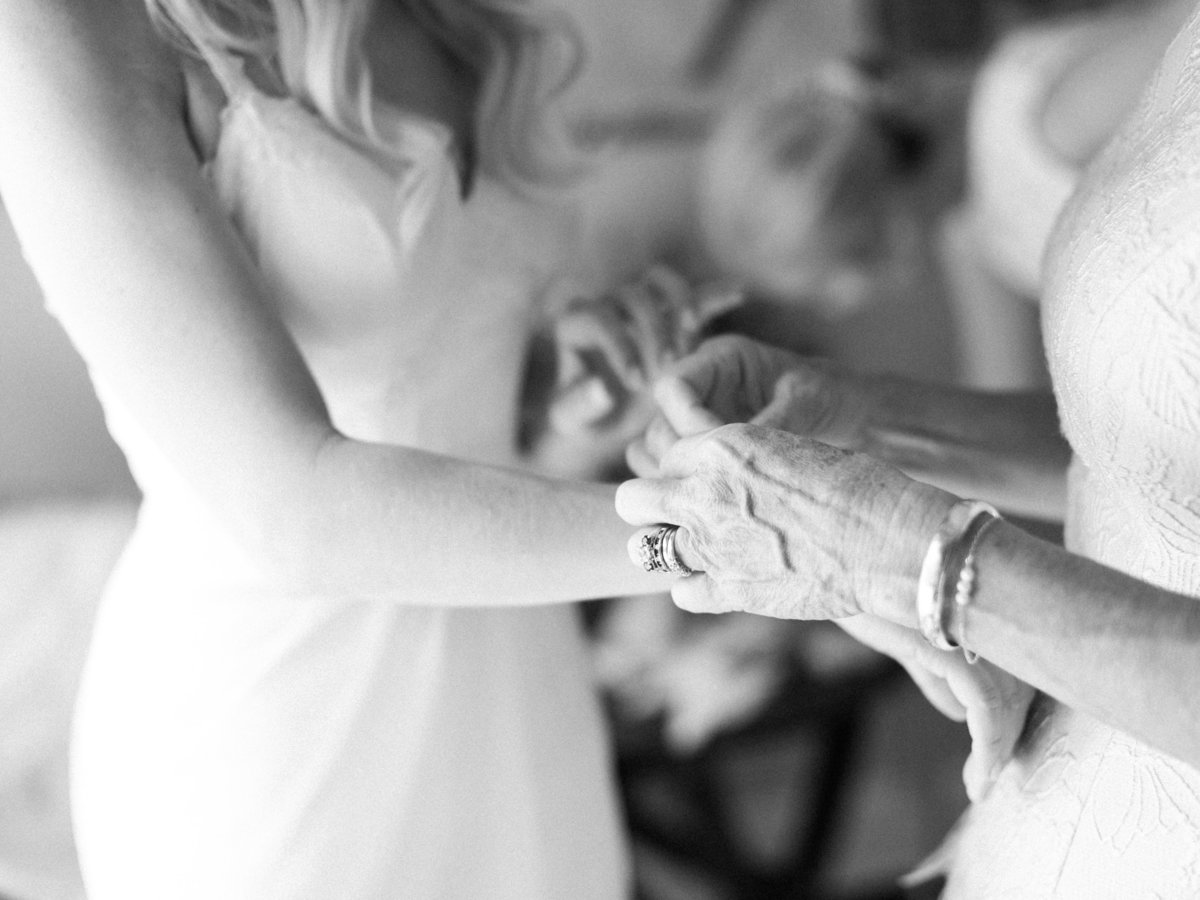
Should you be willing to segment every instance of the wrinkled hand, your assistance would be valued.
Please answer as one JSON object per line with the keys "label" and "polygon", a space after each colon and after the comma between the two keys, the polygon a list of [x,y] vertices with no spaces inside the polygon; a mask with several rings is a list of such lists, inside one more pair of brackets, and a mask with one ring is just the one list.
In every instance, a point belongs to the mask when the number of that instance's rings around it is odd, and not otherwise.
{"label": "wrinkled hand", "polygon": [[903,666],[930,702],[948,718],[967,723],[971,739],[971,751],[962,773],[968,796],[974,802],[984,797],[1011,756],[1024,724],[1034,691],[1032,687],[982,659],[974,665],[968,664],[961,652],[939,650],[928,644],[917,631],[873,616],[860,615],[836,621],[846,632],[868,646],[893,658]]}
{"label": "wrinkled hand", "polygon": [[[643,481],[632,482],[628,490],[640,492],[667,480],[679,468],[678,454],[689,457],[684,438],[711,431],[733,420],[777,428],[829,444],[823,452],[836,461],[834,446],[846,451],[870,448],[877,438],[877,408],[884,398],[868,379],[855,378],[820,360],[812,360],[741,337],[714,337],[665,373],[653,390],[660,407],[642,439],[626,449],[626,460]],[[917,631],[866,613],[837,620],[839,625],[858,640],[900,662],[935,707],[956,721],[966,721],[973,745],[963,773],[969,797],[982,798],[1012,753],[1033,696],[1033,688],[983,660],[971,667],[960,654],[932,648]],[[719,570],[680,579],[672,593],[678,605],[698,611],[720,611],[730,607],[790,617],[811,610],[795,596],[788,603],[786,586],[803,587],[796,575],[776,577],[771,590],[755,589],[745,582],[732,586]],[[661,498],[658,508],[636,496],[633,503],[618,493],[618,511],[625,509],[685,526],[676,539],[678,556],[693,569],[706,569],[704,550],[693,546],[692,531],[697,526],[670,516]],[[809,589],[826,592],[835,584],[854,584],[841,562],[823,579],[815,565]],[[828,535],[852,529],[828,527],[835,510],[814,510],[808,529]],[[862,541],[857,565],[865,569],[887,543]],[[858,458],[859,480],[871,481],[871,467]],[[707,490],[721,497],[721,481],[709,475]],[[891,480],[901,475],[881,462],[875,465]],[[900,602],[911,602],[915,587],[901,592]],[[750,492],[744,493],[746,510],[755,510]],[[717,502],[712,515],[729,515]],[[703,515],[704,504],[693,501],[694,510]],[[804,527],[797,514],[790,529]],[[725,504],[738,494],[725,490]],[[631,553],[644,531],[631,540]],[[629,516],[630,523],[647,524]],[[801,497],[792,507],[799,511]],[[816,559],[828,558],[818,550]]]}
{"label": "wrinkled hand", "polygon": [[660,522],[681,525],[675,544],[678,559],[697,573],[677,580],[671,594],[678,606],[697,612],[745,611],[782,618],[844,618],[883,604],[907,612],[915,593],[919,564],[929,537],[954,501],[952,496],[907,478],[899,471],[872,458],[760,425],[727,425],[679,440],[662,456],[659,477],[628,480],[617,489],[616,509],[628,523],[644,528],[629,540],[630,557],[637,561],[639,540]]}
{"label": "wrinkled hand", "polygon": [[659,411],[650,422],[642,438],[630,444],[626,458],[635,474],[649,476],[656,472],[662,455],[678,438],[731,422],[746,422],[774,427],[850,450],[863,449],[867,440],[867,424],[878,401],[868,382],[841,371],[827,361],[811,359],[740,336],[721,336],[704,342],[693,353],[666,369],[653,388]]}

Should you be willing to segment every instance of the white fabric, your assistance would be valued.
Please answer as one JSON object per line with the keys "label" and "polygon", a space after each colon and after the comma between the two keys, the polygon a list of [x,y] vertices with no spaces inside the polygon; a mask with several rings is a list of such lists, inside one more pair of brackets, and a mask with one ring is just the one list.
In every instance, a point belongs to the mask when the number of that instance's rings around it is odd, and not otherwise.
{"label": "white fabric", "polygon": [[1027,298],[1036,298],[1040,292],[1041,266],[1047,242],[1057,218],[1078,181],[1079,169],[1054,153],[1043,134],[1043,120],[1049,94],[1074,62],[1108,34],[1108,22],[1090,16],[1021,29],[1003,39],[981,70],[972,93],[967,135],[969,202],[972,233],[991,273],[1010,289]]}
{"label": "white fabric", "polygon": [[1017,29],[1000,41],[978,73],[970,100],[966,139],[967,195],[964,204],[944,219],[942,257],[951,283],[960,359],[959,380],[965,385],[985,389],[1008,390],[1044,387],[1047,381],[1036,302],[1041,292],[1041,268],[1049,233],[1080,177],[1076,167],[1058,156],[1048,144],[1042,128],[1048,98],[1061,78],[1081,56],[1108,37],[1113,24],[1092,14]]}
{"label": "white fabric", "polygon": [[132,502],[99,500],[0,504],[0,723],[0,896],[35,900],[82,900],[83,894],[69,822],[67,779],[67,738],[69,721],[97,600],[133,523]]}
{"label": "white fabric", "polygon": [[[1171,47],[1138,112],[1091,168],[1064,214],[1049,251],[1043,313],[1048,355],[1066,433],[1076,453],[1071,473],[1067,541],[1073,550],[1165,588],[1200,597],[1200,122],[1200,17],[1194,17]],[[993,793],[969,816],[946,896],[974,900],[1179,898],[1200,896],[1200,772],[1082,714],[1048,703],[1022,753],[1007,767]],[[1180,696],[1195,696],[1194,685],[1181,688]]]}
{"label": "white fabric", "polygon": [[[397,605],[370,603],[348,596],[296,596],[266,578],[208,515],[202,502],[100,384],[109,421],[146,495],[138,526],[101,605],[76,717],[72,789],[81,861],[91,900],[330,898],[613,900],[626,896],[627,866],[614,797],[606,738],[573,608],[488,610],[426,608],[397,584]],[[494,462],[511,461],[518,383],[531,304],[567,257],[571,228],[556,211],[521,202],[485,179],[463,204],[444,129],[428,122],[388,113],[381,122],[404,150],[402,163],[382,163],[341,141],[296,103],[259,94],[232,71],[219,72],[232,92],[209,175],[261,268],[282,321],[295,337],[343,433]]]}

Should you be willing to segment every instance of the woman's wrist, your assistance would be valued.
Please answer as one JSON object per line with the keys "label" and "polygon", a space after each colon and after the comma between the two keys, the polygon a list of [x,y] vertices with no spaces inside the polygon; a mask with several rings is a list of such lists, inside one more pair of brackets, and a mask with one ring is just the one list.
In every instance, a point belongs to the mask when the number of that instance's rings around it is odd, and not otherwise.
{"label": "woman's wrist", "polygon": [[875,550],[880,565],[861,567],[865,571],[875,570],[878,581],[861,587],[858,593],[864,611],[909,628],[919,628],[916,600],[922,568],[930,543],[959,499],[952,494],[930,485],[909,480],[893,503],[890,510],[879,512],[883,526]]}
{"label": "woman's wrist", "polygon": [[[952,650],[963,647],[963,616],[974,594],[976,545],[987,527],[1000,518],[997,510],[986,502],[975,500],[961,500],[953,505],[930,541],[923,559],[916,597],[917,614],[920,631],[927,643],[939,650]],[[977,656],[964,646],[964,653],[968,662],[975,662]]]}

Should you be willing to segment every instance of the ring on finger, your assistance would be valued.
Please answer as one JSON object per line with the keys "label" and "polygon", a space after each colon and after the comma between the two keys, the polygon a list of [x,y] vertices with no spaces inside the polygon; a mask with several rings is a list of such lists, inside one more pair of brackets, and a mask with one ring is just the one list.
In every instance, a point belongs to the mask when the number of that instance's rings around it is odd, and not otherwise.
{"label": "ring on finger", "polygon": [[695,571],[679,560],[676,551],[676,537],[679,531],[679,526],[667,526],[667,530],[662,539],[662,556],[668,572],[683,576],[693,575]]}
{"label": "ring on finger", "polygon": [[662,551],[664,532],[672,526],[662,526],[657,529],[642,535],[638,545],[639,561],[645,571],[652,573],[660,572],[664,573],[668,571],[666,562]]}
{"label": "ring on finger", "polygon": [[676,551],[675,540],[679,527],[675,525],[663,525],[653,531],[643,535],[638,544],[639,560],[643,568],[648,572],[654,573],[659,572],[668,574],[687,575],[693,574],[693,570],[679,560]]}

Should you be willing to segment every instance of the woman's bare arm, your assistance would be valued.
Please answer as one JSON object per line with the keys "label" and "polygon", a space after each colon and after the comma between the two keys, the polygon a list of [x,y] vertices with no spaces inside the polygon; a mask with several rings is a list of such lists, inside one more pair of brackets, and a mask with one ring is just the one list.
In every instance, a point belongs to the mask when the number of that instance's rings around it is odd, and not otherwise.
{"label": "woman's bare arm", "polygon": [[0,8],[0,188],[26,254],[49,301],[105,390],[114,394],[233,533],[302,587],[331,588],[363,596],[389,597],[396,586],[427,603],[508,605],[661,590],[662,582],[631,567],[624,549],[628,528],[613,514],[611,487],[554,481],[396,447],[371,445],[345,438],[332,428],[321,396],[288,336],[266,309],[263,283],[200,172],[184,124],[183,83],[172,51],[153,34],[141,0],[6,0]]}
{"label": "woman's bare arm", "polygon": [[[782,619],[843,619],[865,613],[908,630],[908,659],[936,673],[942,668],[931,645],[928,663],[912,642],[919,639],[918,586],[929,544],[958,498],[912,479],[871,455],[844,451],[773,428],[743,424],[722,426],[678,440],[662,457],[659,474],[622,483],[616,507],[629,523],[653,531],[659,521],[680,525],[673,544],[677,559],[698,573],[671,585],[675,603],[695,612],[745,611]],[[962,610],[953,600],[950,630],[959,643],[1022,681],[1197,767],[1200,762],[1200,598],[1168,591],[1041,540],[1005,521],[990,523],[975,545],[972,597]],[[648,531],[630,536],[631,557]],[[892,639],[869,622],[873,636]]]}
{"label": "woman's bare arm", "polygon": [[[1069,706],[1085,712],[1195,766],[1200,766],[1200,705],[1195,688],[1200,684],[1200,598],[1169,592],[1038,539],[1006,523],[996,523],[984,533],[977,547],[975,592],[957,627],[965,646]],[[912,610],[886,612],[891,619],[903,614],[910,626],[916,625]]]}
{"label": "woman's bare arm", "polygon": [[1056,402],[1049,392],[993,393],[880,378],[864,379],[868,394],[876,396],[866,428],[867,437],[862,448],[914,476],[958,495],[986,499],[1010,513],[1050,521],[1061,521],[1065,511],[1067,466],[1072,452],[1060,430]]}
{"label": "woman's bare arm", "polygon": [[709,340],[670,369],[656,390],[663,415],[650,424],[643,445],[631,449],[634,468],[648,474],[678,436],[712,428],[714,423],[743,421],[766,425],[846,449],[866,452],[920,479],[959,495],[989,499],[1010,513],[1053,521],[1061,520],[1065,504],[1065,478],[1071,450],[1060,431],[1055,400],[1049,393],[988,393],[882,375],[863,376],[824,360],[808,358],[743,337],[727,335]]}

